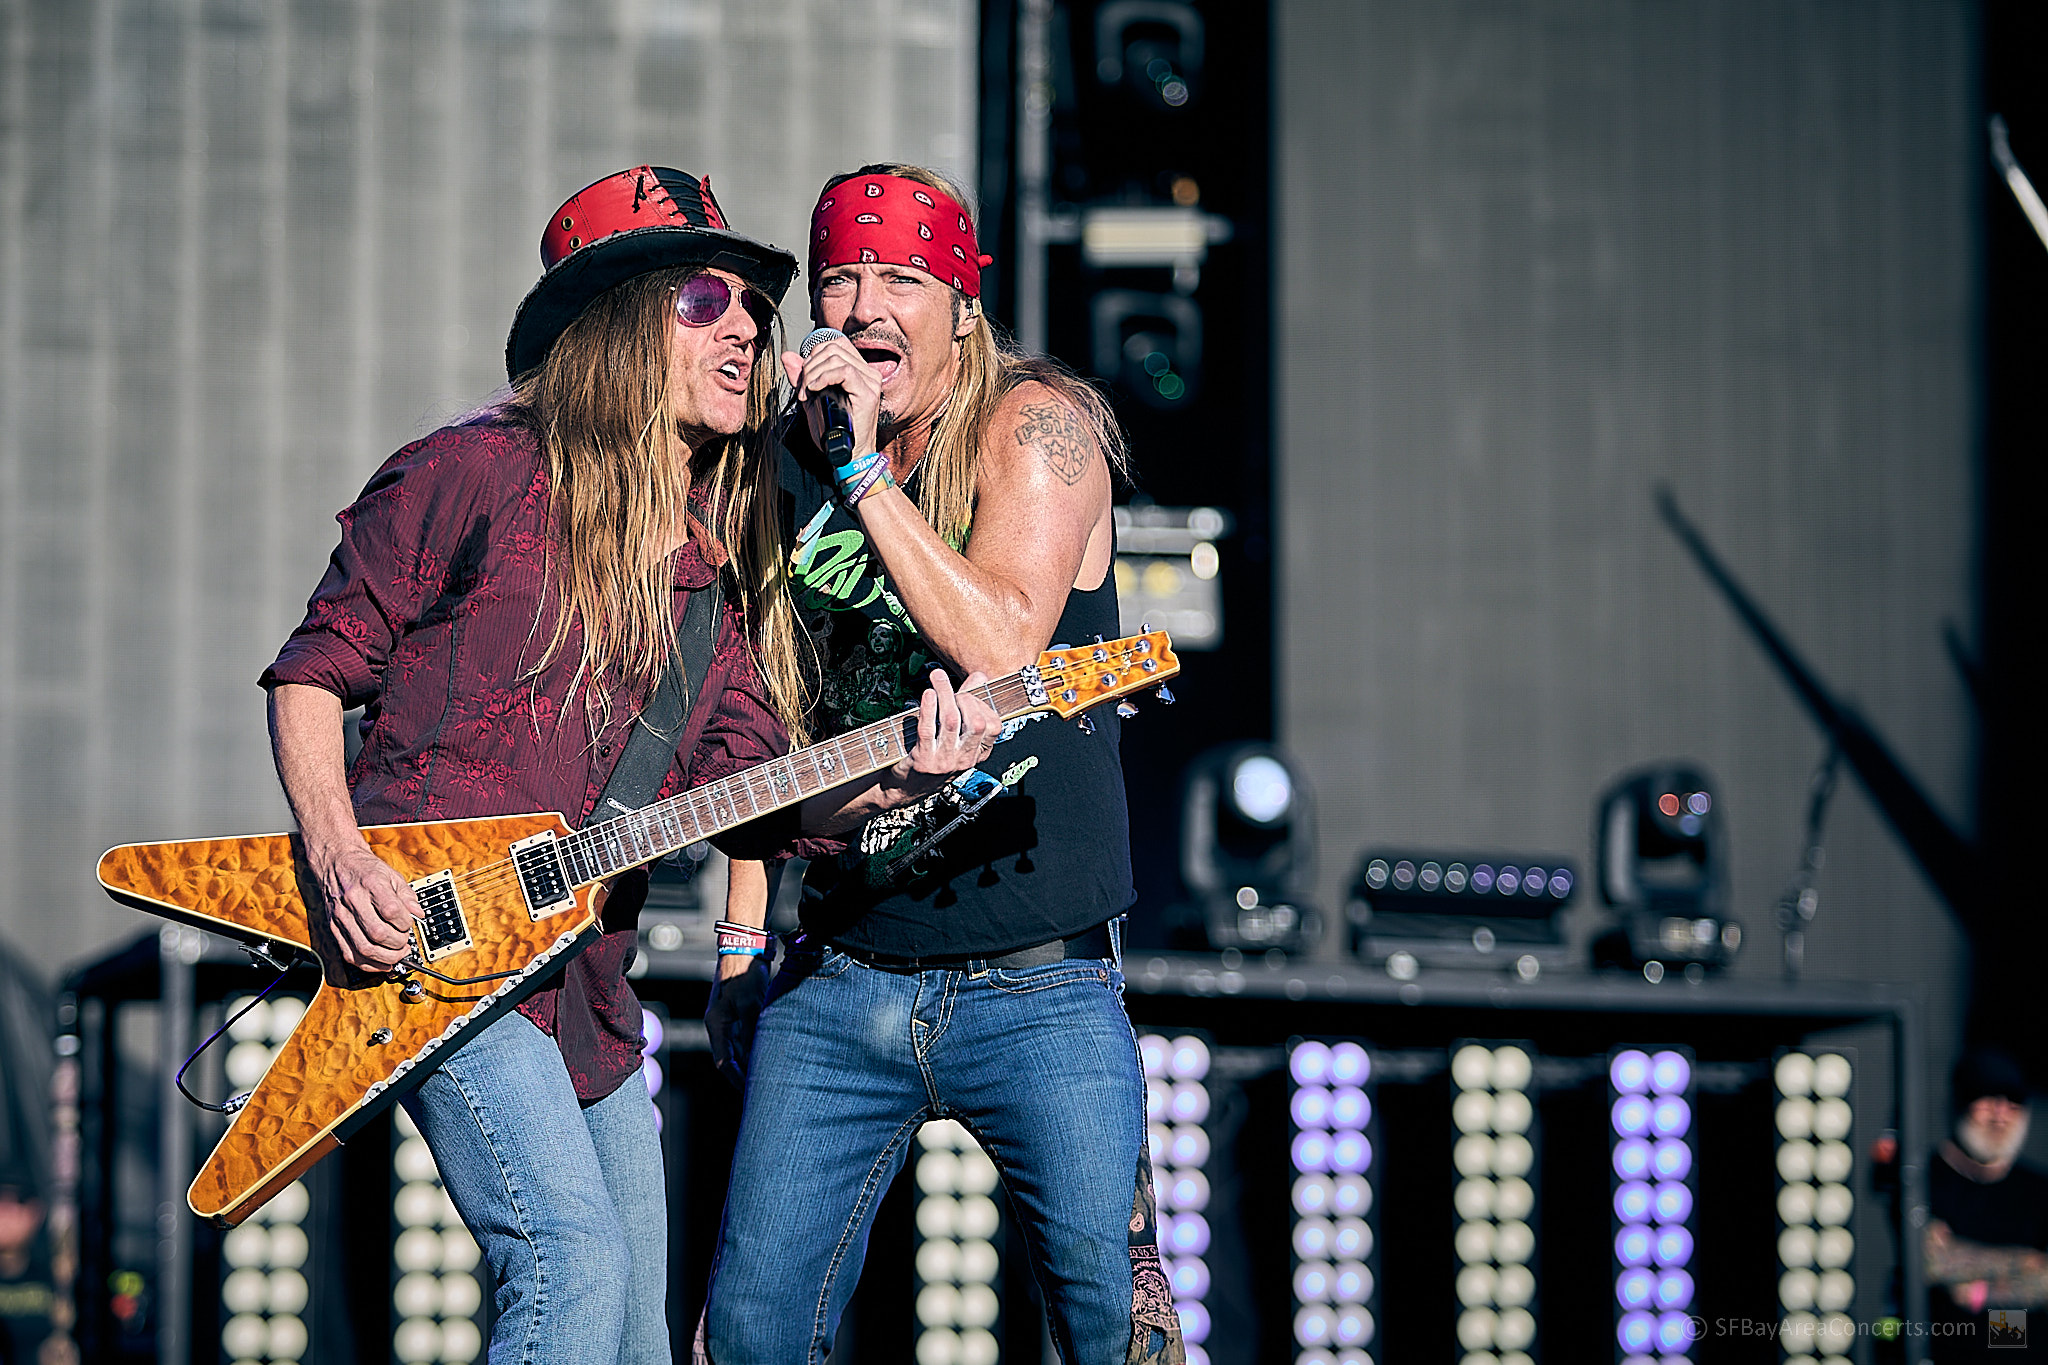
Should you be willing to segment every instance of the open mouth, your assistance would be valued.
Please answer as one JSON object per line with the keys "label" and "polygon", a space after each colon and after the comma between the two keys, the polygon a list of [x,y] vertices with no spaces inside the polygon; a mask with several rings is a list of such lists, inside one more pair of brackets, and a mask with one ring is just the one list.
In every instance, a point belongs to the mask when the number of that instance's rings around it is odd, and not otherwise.
{"label": "open mouth", "polygon": [[901,353],[892,347],[862,344],[858,348],[860,355],[877,372],[885,386],[894,376],[900,367]]}
{"label": "open mouth", "polygon": [[725,382],[725,386],[736,391],[743,391],[747,386],[749,365],[739,359],[729,359],[718,367],[715,373]]}

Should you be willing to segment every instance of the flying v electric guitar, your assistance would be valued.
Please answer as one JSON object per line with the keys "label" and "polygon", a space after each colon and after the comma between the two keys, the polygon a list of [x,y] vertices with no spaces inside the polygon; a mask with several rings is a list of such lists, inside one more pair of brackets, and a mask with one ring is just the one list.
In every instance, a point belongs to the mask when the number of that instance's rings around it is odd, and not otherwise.
{"label": "flying v electric guitar", "polygon": [[[303,1017],[198,1173],[187,1196],[193,1211],[223,1226],[237,1224],[420,1081],[488,1022],[526,997],[598,935],[605,879],[818,793],[893,765],[916,741],[916,712],[911,710],[576,832],[555,812],[372,827],[363,831],[374,851],[411,881],[426,917],[414,926],[412,953],[391,974],[346,987],[322,982]],[[98,872],[102,887],[123,904],[247,942],[313,951],[308,912],[318,895],[293,835],[271,835],[116,846],[101,857]],[[1047,652],[1033,665],[986,685],[981,694],[1005,720],[1043,711],[1070,718],[1099,703],[1163,682],[1180,669],[1164,631]]]}

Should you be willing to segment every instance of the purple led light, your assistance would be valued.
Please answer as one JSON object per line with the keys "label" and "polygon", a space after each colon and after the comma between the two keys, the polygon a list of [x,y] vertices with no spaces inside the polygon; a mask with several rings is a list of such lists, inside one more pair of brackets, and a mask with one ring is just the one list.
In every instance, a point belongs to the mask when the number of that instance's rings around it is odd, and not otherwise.
{"label": "purple led light", "polygon": [[1659,1137],[1666,1138],[1681,1137],[1689,1131],[1691,1116],[1689,1106],[1683,1098],[1673,1095],[1661,1096],[1652,1108],[1650,1116],[1650,1126]]}
{"label": "purple led light", "polygon": [[1562,900],[1570,895],[1574,880],[1567,869],[1559,869],[1551,875],[1548,885],[1549,891],[1553,898]]}
{"label": "purple led light", "polygon": [[1471,874],[1470,883],[1475,892],[1485,893],[1492,888],[1495,879],[1493,869],[1489,865],[1481,864],[1474,867]]}
{"label": "purple led light", "polygon": [[1643,1178],[1650,1170],[1652,1151],[1650,1144],[1642,1138],[1627,1138],[1616,1144],[1613,1154],[1613,1165],[1615,1172],[1625,1180],[1637,1180]]}
{"label": "purple led light", "polygon": [[1610,1112],[1611,1126],[1615,1132],[1625,1137],[1640,1137],[1647,1133],[1651,1125],[1653,1110],[1651,1103],[1642,1095],[1626,1094],[1615,1100]]}
{"label": "purple led light", "polygon": [[1657,1053],[1651,1058],[1650,1073],[1651,1089],[1660,1094],[1670,1094],[1684,1091],[1690,1083],[1691,1068],[1685,1057],[1676,1051],[1665,1050]]}
{"label": "purple led light", "polygon": [[1176,1297],[1182,1299],[1197,1299],[1205,1297],[1210,1287],[1211,1279],[1210,1271],[1203,1260],[1193,1257],[1176,1260],[1172,1266],[1171,1282]]}
{"label": "purple led light", "polygon": [[1364,1048],[1355,1043],[1344,1042],[1334,1045],[1330,1050],[1330,1078],[1333,1083],[1340,1086],[1355,1086],[1363,1084],[1369,1077],[1371,1068],[1369,1057]]}
{"label": "purple led light", "polygon": [[1363,1091],[1355,1086],[1344,1086],[1332,1092],[1329,1113],[1330,1126],[1340,1128],[1361,1128],[1370,1120],[1371,1108],[1369,1100]]}
{"label": "purple led light", "polygon": [[1174,1217],[1168,1240],[1174,1253],[1181,1255],[1200,1256],[1207,1252],[1210,1242],[1210,1230],[1205,1218],[1197,1213],[1188,1213]]}
{"label": "purple led light", "polygon": [[1174,1086],[1169,1103],[1169,1112],[1175,1120],[1184,1123],[1200,1123],[1207,1118],[1210,1107],[1210,1098],[1206,1087],[1198,1083],[1184,1082]]}
{"label": "purple led light", "polygon": [[1372,1200],[1372,1187],[1368,1181],[1355,1177],[1346,1177],[1335,1182],[1330,1202],[1333,1212],[1341,1216],[1362,1215],[1369,1210]]}
{"label": "purple led light", "polygon": [[1293,1203],[1298,1213],[1305,1217],[1318,1216],[1329,1208],[1333,1191],[1332,1182],[1325,1175],[1305,1174],[1296,1179],[1292,1193]]}
{"label": "purple led light", "polygon": [[663,1070],[659,1061],[650,1055],[643,1059],[643,1069],[646,1083],[650,1096],[658,1094],[663,1084]]}
{"label": "purple led light", "polygon": [[1694,1323],[1687,1315],[1675,1311],[1661,1314],[1656,1321],[1656,1340],[1658,1348],[1665,1353],[1681,1352],[1694,1340]]}
{"label": "purple led light", "polygon": [[1648,1312],[1639,1310],[1623,1314],[1617,1327],[1617,1338],[1623,1349],[1633,1354],[1647,1351],[1656,1337],[1657,1325],[1656,1319]]}
{"label": "purple led light", "polygon": [[1653,1205],[1653,1193],[1651,1185],[1642,1181],[1628,1181],[1617,1188],[1614,1199],[1614,1210],[1618,1219],[1625,1223],[1638,1223],[1646,1221],[1650,1218]]}
{"label": "purple led light", "polygon": [[1344,1131],[1335,1134],[1330,1149],[1329,1160],[1331,1169],[1335,1172],[1345,1174],[1357,1174],[1369,1169],[1372,1157],[1371,1147],[1364,1135],[1355,1131]]}
{"label": "purple led light", "polygon": [[1652,1259],[1654,1240],[1651,1228],[1643,1225],[1626,1225],[1617,1234],[1615,1240],[1615,1258],[1625,1267],[1646,1266]]}
{"label": "purple led light", "polygon": [[1357,1346],[1369,1341],[1373,1333],[1373,1322],[1370,1314],[1362,1306],[1346,1304],[1339,1307],[1333,1326],[1332,1337],[1339,1346]]}
{"label": "purple led light", "polygon": [[1505,896],[1514,894],[1519,888],[1519,870],[1512,866],[1503,866],[1496,875],[1495,888],[1497,893]]}
{"label": "purple led light", "polygon": [[1309,1041],[1298,1045],[1290,1056],[1290,1072],[1298,1085],[1322,1085],[1328,1079],[1331,1053],[1329,1046],[1319,1042]]}
{"label": "purple led light", "polygon": [[1653,1254],[1655,1261],[1660,1267],[1671,1268],[1682,1267],[1688,1264],[1695,1248],[1692,1234],[1682,1226],[1671,1226],[1659,1230],[1656,1237]]}
{"label": "purple led light", "polygon": [[1305,1173],[1328,1171],[1330,1158],[1330,1139],[1327,1133],[1315,1129],[1298,1133],[1292,1143],[1291,1154],[1295,1169]]}
{"label": "purple led light", "polygon": [[1683,1180],[1691,1170],[1692,1153],[1688,1144],[1676,1138],[1656,1142],[1651,1165],[1660,1181]]}
{"label": "purple led light", "polygon": [[1539,867],[1530,867],[1523,875],[1522,884],[1523,893],[1531,897],[1543,895],[1547,876],[1546,869]]}
{"label": "purple led light", "polygon": [[1646,1268],[1638,1267],[1625,1270],[1616,1281],[1616,1298],[1625,1309],[1634,1310],[1644,1309],[1650,1306],[1657,1286],[1656,1275]]}
{"label": "purple led light", "polygon": [[1301,1308],[1296,1314],[1294,1328],[1297,1342],[1304,1347],[1314,1347],[1322,1345],[1330,1339],[1332,1326],[1330,1309],[1326,1305],[1310,1304]]}
{"label": "purple led light", "polygon": [[660,1018],[651,1011],[643,1009],[643,1027],[644,1043],[643,1052],[650,1054],[660,1050],[664,1040],[664,1030]]}
{"label": "purple led light", "polygon": [[1352,1264],[1338,1267],[1334,1281],[1332,1297],[1341,1302],[1362,1302],[1371,1292],[1372,1283],[1370,1271],[1361,1265]]}
{"label": "purple led light", "polygon": [[1313,1129],[1327,1127],[1331,1108],[1331,1091],[1319,1086],[1306,1086],[1296,1090],[1290,1103],[1290,1112],[1296,1127],[1300,1129]]}
{"label": "purple led light", "polygon": [[1641,1093],[1649,1087],[1650,1058],[1640,1050],[1631,1049],[1616,1054],[1610,1065],[1610,1080],[1616,1090],[1625,1093]]}
{"label": "purple led light", "polygon": [[1670,1269],[1657,1277],[1655,1288],[1656,1305],[1659,1309],[1669,1311],[1682,1310],[1690,1306],[1694,1292],[1694,1282],[1689,1273],[1682,1269]]}
{"label": "purple led light", "polygon": [[1176,1309],[1180,1319],[1183,1337],[1186,1342],[1197,1344],[1205,1341],[1210,1329],[1210,1319],[1205,1307],[1197,1301],[1176,1302]]}
{"label": "purple led light", "polygon": [[1670,1224],[1687,1222],[1693,1209],[1693,1195],[1689,1187],[1680,1182],[1664,1182],[1655,1188],[1653,1199],[1654,1216],[1659,1223]]}

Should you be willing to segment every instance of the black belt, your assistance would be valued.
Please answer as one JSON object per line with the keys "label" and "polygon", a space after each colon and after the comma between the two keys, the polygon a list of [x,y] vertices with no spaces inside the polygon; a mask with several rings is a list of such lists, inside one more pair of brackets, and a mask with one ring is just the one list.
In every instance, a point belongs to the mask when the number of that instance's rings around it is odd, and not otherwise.
{"label": "black belt", "polygon": [[909,973],[937,969],[958,969],[975,963],[992,969],[1021,969],[1077,959],[1107,959],[1114,956],[1109,927],[1105,922],[1066,939],[1058,939],[995,956],[964,954],[906,957],[872,952],[865,949],[804,939],[789,944],[792,951],[819,950],[829,946],[863,965],[887,971]]}

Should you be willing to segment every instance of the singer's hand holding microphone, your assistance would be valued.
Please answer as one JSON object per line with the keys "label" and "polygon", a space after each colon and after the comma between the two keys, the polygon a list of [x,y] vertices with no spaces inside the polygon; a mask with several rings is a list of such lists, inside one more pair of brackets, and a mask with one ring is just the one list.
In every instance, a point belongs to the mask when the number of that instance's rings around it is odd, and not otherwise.
{"label": "singer's hand holding microphone", "polygon": [[849,507],[893,485],[886,456],[876,449],[882,381],[840,330],[822,326],[805,335],[797,353],[783,353],[784,371],[804,405],[812,436],[831,461],[841,498]]}

